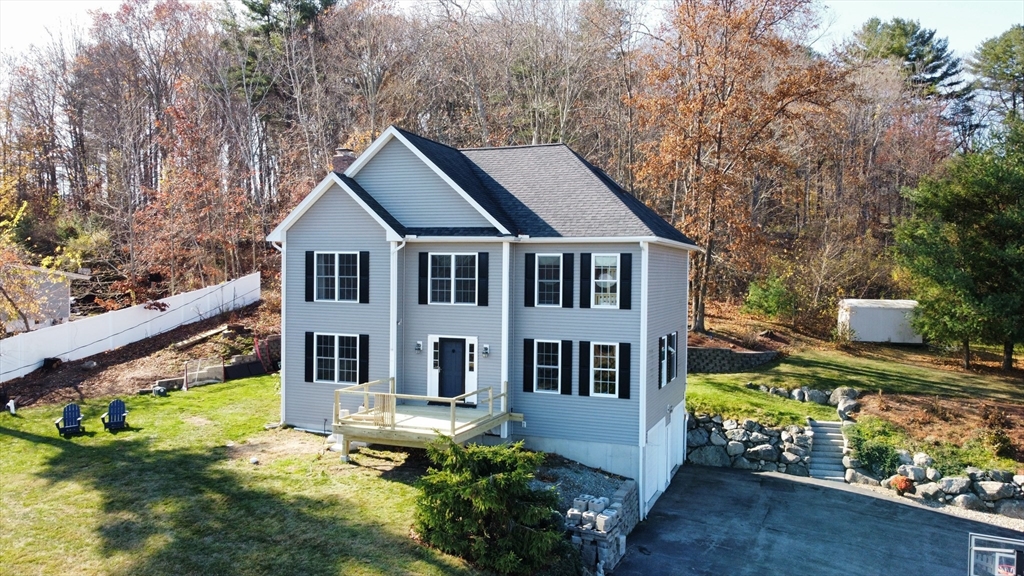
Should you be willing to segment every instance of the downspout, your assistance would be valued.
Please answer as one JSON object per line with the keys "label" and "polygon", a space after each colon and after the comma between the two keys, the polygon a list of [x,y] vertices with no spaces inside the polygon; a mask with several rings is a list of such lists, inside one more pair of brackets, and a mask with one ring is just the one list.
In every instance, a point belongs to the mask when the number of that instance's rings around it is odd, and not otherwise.
{"label": "downspout", "polygon": [[398,253],[407,244],[404,239],[400,244],[396,241],[391,241],[390,260],[390,308],[389,312],[390,316],[389,351],[389,378],[396,378],[395,389],[398,392],[397,383],[397,343],[398,321]]}
{"label": "downspout", "polygon": [[282,426],[285,424],[286,396],[286,380],[284,372],[286,365],[286,344],[285,331],[286,316],[285,312],[287,299],[286,296],[287,293],[286,288],[287,276],[286,272],[287,264],[286,251],[285,247],[282,243],[274,242],[270,243],[281,255],[281,332],[282,336],[281,341],[281,356],[280,387],[281,402],[280,405],[280,420],[278,426]]}
{"label": "downspout", "polygon": [[[501,400],[501,409],[503,413],[509,411],[508,396],[510,389],[508,384],[511,355],[509,348],[511,324],[510,311],[510,291],[511,287],[510,268],[510,243],[506,240],[502,245],[502,285],[501,308],[501,352],[502,356],[501,371],[501,383],[503,396]],[[509,422],[504,422],[501,427],[501,438],[508,438],[510,430]]]}
{"label": "downspout", "polygon": [[647,370],[646,361],[648,354],[648,274],[649,262],[649,243],[643,240],[640,244],[642,253],[641,264],[640,326],[639,403],[638,411],[639,415],[639,441],[640,463],[638,475],[638,493],[640,497],[639,511],[641,520],[646,518],[647,511],[646,504],[649,496],[645,493],[644,477],[646,461],[646,415]]}

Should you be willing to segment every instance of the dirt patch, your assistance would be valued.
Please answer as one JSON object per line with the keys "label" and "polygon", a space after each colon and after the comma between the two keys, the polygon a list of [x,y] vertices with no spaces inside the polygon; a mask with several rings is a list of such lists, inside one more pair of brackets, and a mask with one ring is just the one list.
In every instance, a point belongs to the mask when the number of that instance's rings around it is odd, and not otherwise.
{"label": "dirt patch", "polygon": [[999,401],[896,394],[869,394],[859,399],[862,405],[861,413],[873,415],[892,422],[904,429],[916,440],[924,442],[949,442],[959,446],[983,429],[1001,429],[1008,436],[1013,452],[1006,455],[1018,461],[1024,460],[1024,405]]}
{"label": "dirt patch", "polygon": [[226,446],[230,458],[248,461],[251,457],[256,457],[259,463],[265,464],[284,457],[306,456],[313,458],[324,449],[324,438],[293,430],[286,430],[276,429],[261,434],[242,443],[229,442]]}
{"label": "dirt patch", "polygon": [[[220,335],[184,350],[175,350],[172,345],[226,323],[240,324],[258,338],[279,332],[280,324],[274,325],[271,320],[279,317],[279,311],[265,300],[232,312],[204,320],[109,351],[83,359],[64,363],[56,369],[47,371],[42,369],[0,385],[9,397],[16,398],[19,406],[45,405],[72,402],[94,397],[135,395],[139,389],[152,387],[154,380],[181,376],[186,360],[237,354],[252,354],[251,337],[233,338]],[[94,361],[98,366],[91,370],[85,368],[86,362]]]}

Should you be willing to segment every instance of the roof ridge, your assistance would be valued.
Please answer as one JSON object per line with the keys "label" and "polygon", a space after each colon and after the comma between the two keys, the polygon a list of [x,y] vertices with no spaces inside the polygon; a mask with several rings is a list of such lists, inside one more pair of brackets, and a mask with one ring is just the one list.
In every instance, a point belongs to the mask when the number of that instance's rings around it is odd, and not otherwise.
{"label": "roof ridge", "polygon": [[416,138],[430,142],[437,145],[445,147],[457,152],[461,152],[461,150],[452,146],[443,143],[421,135],[416,133],[411,132],[400,127],[396,125],[392,125],[395,129],[402,133],[405,136],[412,136]]}
{"label": "roof ridge", "polygon": [[556,142],[558,143],[529,144],[502,146],[486,146],[461,148],[457,149],[462,152],[481,150],[497,150],[516,149],[529,148],[552,147],[559,147],[559,146],[571,149],[570,146],[562,142]]}

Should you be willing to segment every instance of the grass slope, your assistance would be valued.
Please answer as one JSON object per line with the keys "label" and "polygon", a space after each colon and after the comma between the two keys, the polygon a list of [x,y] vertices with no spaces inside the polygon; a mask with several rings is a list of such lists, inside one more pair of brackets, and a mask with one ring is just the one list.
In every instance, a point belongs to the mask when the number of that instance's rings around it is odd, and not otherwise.
{"label": "grass slope", "polygon": [[1024,389],[1019,380],[1009,377],[955,372],[901,363],[897,359],[854,355],[838,351],[803,350],[778,361],[750,372],[731,374],[693,374],[688,376],[688,403],[691,410],[721,414],[733,418],[752,417],[770,425],[802,424],[806,416],[823,420],[836,420],[835,409],[780,398],[745,388],[746,383],[791,389],[803,386],[823,390],[833,389],[839,386],[850,386],[866,393],[882,390],[887,393],[931,395],[995,399],[1024,402]]}
{"label": "grass slope", "polygon": [[[402,474],[401,465],[380,467],[343,465],[331,454],[317,459],[318,440],[309,435],[289,430],[263,431],[263,425],[278,418],[277,376],[265,376],[176,393],[167,398],[139,397],[128,398],[130,430],[113,435],[104,431],[99,419],[109,399],[81,401],[88,434],[68,440],[58,437],[52,421],[60,415],[60,405],[19,411],[17,416],[0,415],[0,504],[3,510],[0,534],[0,565],[11,574],[63,573],[71,565],[78,574],[347,574],[474,574],[462,561],[414,544],[408,537],[417,490],[412,486],[416,474]],[[294,451],[280,450],[257,466],[248,463],[250,454],[280,446],[294,446]]]}

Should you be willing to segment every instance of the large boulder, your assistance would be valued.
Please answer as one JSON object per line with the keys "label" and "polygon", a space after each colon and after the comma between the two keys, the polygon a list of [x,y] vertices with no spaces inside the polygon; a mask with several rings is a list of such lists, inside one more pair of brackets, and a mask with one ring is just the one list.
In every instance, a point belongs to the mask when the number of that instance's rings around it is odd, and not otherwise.
{"label": "large boulder", "polygon": [[737,456],[745,453],[746,447],[744,443],[740,441],[730,441],[726,447],[726,451],[729,456]]}
{"label": "large boulder", "polygon": [[808,401],[821,405],[828,405],[829,401],[829,396],[825,392],[818,390],[811,389],[807,391],[806,395]]}
{"label": "large boulder", "polygon": [[734,441],[741,442],[746,442],[750,437],[750,433],[742,428],[737,428],[726,431],[726,435],[727,439]]}
{"label": "large boulder", "polygon": [[854,388],[842,386],[844,387],[839,387],[833,390],[829,398],[829,405],[838,406],[842,398],[851,399],[856,399],[859,394]]}
{"label": "large boulder", "polygon": [[770,393],[777,396],[784,398],[789,398],[789,391],[784,388],[774,387],[770,388]]}
{"label": "large boulder", "polygon": [[726,431],[731,430],[738,428],[738,422],[733,419],[728,419],[723,422],[723,427]]}
{"label": "large boulder", "polygon": [[767,435],[760,432],[752,432],[749,437],[749,441],[754,444],[762,444],[766,443],[770,441],[770,437]]}
{"label": "large boulder", "polygon": [[916,493],[924,499],[926,500],[942,502],[945,498],[945,494],[936,483],[927,483],[916,486]]}
{"label": "large boulder", "polygon": [[791,398],[800,402],[806,402],[806,394],[804,390],[798,388],[791,391]]}
{"label": "large boulder", "polygon": [[1015,490],[1012,484],[993,481],[982,481],[974,483],[974,491],[983,501],[996,501],[1013,497]]}
{"label": "large boulder", "polygon": [[709,438],[708,432],[702,428],[697,428],[688,432],[686,436],[687,444],[690,448],[694,448],[704,446],[708,444]]}
{"label": "large boulder", "polygon": [[759,466],[757,462],[752,462],[743,456],[739,456],[734,459],[732,466],[733,468],[745,470],[758,470]]}
{"label": "large boulder", "polygon": [[845,468],[860,468],[861,464],[860,460],[852,457],[848,455],[844,455],[842,459],[842,463]]}
{"label": "large boulder", "polygon": [[947,494],[965,494],[970,491],[972,483],[970,479],[965,477],[944,477],[937,482],[938,486]]}
{"label": "large boulder", "polygon": [[806,464],[802,463],[795,464],[788,464],[785,473],[796,476],[809,477],[809,470]]}
{"label": "large boulder", "polygon": [[805,458],[809,455],[809,451],[805,448],[795,444],[785,444],[785,451],[789,453],[793,454],[801,458]]}
{"label": "large boulder", "polygon": [[975,482],[985,480],[986,476],[985,471],[976,467],[970,466],[965,469],[965,473],[971,480]]}
{"label": "large boulder", "polygon": [[754,432],[760,430],[760,425],[755,420],[749,419],[745,419],[742,423],[743,428],[749,432]]}
{"label": "large boulder", "polygon": [[725,449],[719,446],[710,445],[698,448],[694,450],[689,454],[688,458],[691,463],[696,465],[714,467],[729,467],[731,463],[730,458]]}
{"label": "large boulder", "polygon": [[779,460],[781,463],[789,465],[794,464],[801,462],[801,457],[796,455],[789,452],[784,452],[779,455]]}
{"label": "large boulder", "polygon": [[1013,480],[1013,473],[1008,471],[1000,470],[990,470],[988,473],[990,479],[994,481],[1005,483],[1011,483]]}
{"label": "large boulder", "polygon": [[902,475],[907,477],[917,484],[924,481],[926,477],[925,474],[925,470],[920,467],[911,465],[904,465],[899,466],[897,472]]}
{"label": "large boulder", "polygon": [[932,467],[934,461],[929,455],[923,452],[914,453],[913,460],[914,465],[924,468]]}
{"label": "large boulder", "polygon": [[719,430],[715,429],[710,434],[710,444],[717,446],[723,446],[723,447],[727,444],[728,440]]}
{"label": "large boulder", "polygon": [[936,469],[930,467],[926,469],[925,474],[926,478],[930,481],[935,482],[939,481],[942,477],[941,473]]}
{"label": "large boulder", "polygon": [[750,448],[745,452],[745,457],[751,460],[764,460],[768,462],[774,462],[778,460],[779,456],[778,450],[769,444],[761,444]]}
{"label": "large boulder", "polygon": [[996,503],[994,510],[997,513],[1009,517],[1019,519],[1024,519],[1024,500],[1018,500],[1004,499]]}
{"label": "large boulder", "polygon": [[760,465],[760,470],[767,472],[775,472],[779,471],[779,466],[774,462],[765,462]]}
{"label": "large boulder", "polygon": [[1014,475],[1012,481],[1017,485],[1021,487],[1024,487],[1024,475]]}
{"label": "large boulder", "polygon": [[970,510],[979,511],[987,511],[987,508],[982,500],[972,493],[964,493],[956,496],[951,500],[951,504],[958,507]]}
{"label": "large boulder", "polygon": [[873,478],[864,472],[850,468],[846,470],[845,477],[846,482],[852,484],[862,484],[874,486],[878,486],[880,485],[879,481]]}
{"label": "large boulder", "polygon": [[900,463],[901,464],[913,465],[914,463],[913,458],[907,450],[899,449],[896,453]]}
{"label": "large boulder", "polygon": [[837,414],[841,420],[852,420],[852,414],[860,410],[860,404],[856,400],[849,398],[841,398],[837,406]]}

